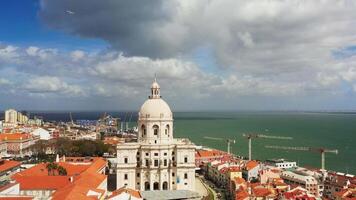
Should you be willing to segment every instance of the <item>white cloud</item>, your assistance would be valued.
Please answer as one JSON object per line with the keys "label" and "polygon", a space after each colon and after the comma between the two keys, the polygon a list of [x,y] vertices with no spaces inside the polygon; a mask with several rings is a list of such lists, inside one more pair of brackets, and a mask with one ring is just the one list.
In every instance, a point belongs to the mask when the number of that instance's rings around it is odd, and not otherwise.
{"label": "white cloud", "polygon": [[[83,52],[79,53],[79,57],[83,56],[79,62],[72,57],[73,52],[61,51],[57,49],[43,49],[39,47],[32,56],[26,51],[30,49],[12,46],[6,50],[16,57],[10,57],[6,53],[7,64],[0,69],[1,74],[6,75],[6,79],[0,79],[0,84],[8,84],[6,90],[18,95],[45,98],[50,101],[47,97],[65,98],[73,100],[84,98],[87,103],[98,102],[114,98],[121,105],[127,104],[132,105],[149,94],[149,87],[155,73],[158,75],[158,80],[162,88],[162,95],[166,98],[177,101],[181,107],[193,105],[200,105],[210,108],[212,104],[224,106],[224,101],[235,101],[245,97],[254,97],[263,101],[263,97],[298,99],[307,99],[324,95],[348,98],[348,91],[343,89],[343,85],[347,85],[354,89],[356,82],[353,75],[355,67],[353,58],[334,60],[323,69],[307,68],[301,71],[287,71],[281,74],[265,73],[249,73],[233,69],[219,70],[206,70],[205,66],[181,58],[153,59],[141,56],[126,56],[115,51],[104,51],[96,53]],[[71,101],[62,101],[64,105]],[[41,52],[47,55],[41,57]],[[5,60],[1,56],[0,60]]]}
{"label": "white cloud", "polygon": [[61,80],[57,77],[45,76],[41,77],[35,77],[30,79],[23,87],[23,88],[31,93],[36,93],[43,94],[50,93],[65,94],[71,97],[72,96],[84,96],[85,92],[82,90],[80,86],[76,85],[72,85],[65,82]]}
{"label": "white cloud", "polygon": [[34,46],[31,46],[27,48],[26,51],[28,55],[32,56],[36,56],[39,50],[39,48]]}
{"label": "white cloud", "polygon": [[80,50],[76,50],[71,52],[71,56],[74,61],[77,61],[83,59],[85,56],[85,52]]}

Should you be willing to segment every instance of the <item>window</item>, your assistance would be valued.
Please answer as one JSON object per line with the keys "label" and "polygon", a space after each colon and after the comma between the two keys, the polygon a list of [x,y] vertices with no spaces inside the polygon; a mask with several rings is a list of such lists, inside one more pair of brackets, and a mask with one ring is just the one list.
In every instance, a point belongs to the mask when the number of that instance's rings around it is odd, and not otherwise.
{"label": "window", "polygon": [[172,161],[175,161],[175,157],[172,157]]}
{"label": "window", "polygon": [[124,159],[124,163],[127,164],[128,162],[128,158],[126,156]]}
{"label": "window", "polygon": [[186,172],[184,175],[184,179],[188,179],[188,174]]}
{"label": "window", "polygon": [[157,167],[158,167],[159,163],[160,162],[156,159],[155,161],[154,159],[154,166]]}
{"label": "window", "polygon": [[176,152],[172,151],[172,155],[175,155],[175,153]]}
{"label": "window", "polygon": [[149,156],[149,153],[146,153],[146,156]]}
{"label": "window", "polygon": [[139,150],[137,153],[137,156],[141,155],[140,154]]}
{"label": "window", "polygon": [[140,173],[137,173],[137,177],[139,178],[140,177]]}
{"label": "window", "polygon": [[158,153],[154,153],[154,156],[158,156]]}
{"label": "window", "polygon": [[164,159],[164,166],[167,166],[167,159]]}
{"label": "window", "polygon": [[145,125],[142,125],[141,127],[142,135],[145,136],[146,134],[146,129]]}
{"label": "window", "polygon": [[124,180],[127,180],[128,178],[128,174],[124,174]]}
{"label": "window", "polygon": [[170,129],[169,125],[166,125],[165,134],[168,135],[170,130]]}
{"label": "window", "polygon": [[146,167],[149,167],[149,161],[150,160],[146,159]]}
{"label": "window", "polygon": [[159,126],[158,125],[154,125],[153,127],[154,135],[157,136],[158,134]]}
{"label": "window", "polygon": [[185,157],[184,159],[184,163],[188,163],[188,157]]}
{"label": "window", "polygon": [[167,152],[166,153],[165,151],[164,156],[167,156]]}
{"label": "window", "polygon": [[176,176],[175,175],[174,171],[173,173],[172,171],[172,177]]}

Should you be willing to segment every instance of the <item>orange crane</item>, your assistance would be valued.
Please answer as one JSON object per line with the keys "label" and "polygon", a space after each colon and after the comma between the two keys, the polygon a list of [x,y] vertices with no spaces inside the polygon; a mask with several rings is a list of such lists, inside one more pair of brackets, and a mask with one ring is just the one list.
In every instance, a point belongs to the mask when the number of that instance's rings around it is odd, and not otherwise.
{"label": "orange crane", "polygon": [[221,141],[226,141],[227,143],[227,151],[229,155],[231,152],[231,148],[230,144],[232,143],[234,144],[236,143],[235,139],[226,139],[222,138],[210,137],[207,136],[203,138],[207,139]]}
{"label": "orange crane", "polygon": [[265,146],[266,148],[277,149],[286,150],[303,151],[308,151],[317,152],[321,154],[321,169],[324,170],[325,170],[325,153],[329,153],[338,154],[338,150],[336,149],[328,149],[324,148],[304,147],[298,147],[280,146]]}
{"label": "orange crane", "polygon": [[256,134],[251,133],[247,134],[243,134],[243,138],[244,137],[248,139],[248,149],[249,155],[248,160],[251,160],[252,158],[252,139],[262,138],[273,139],[284,139],[288,140],[293,139],[292,137],[276,136],[260,134]]}

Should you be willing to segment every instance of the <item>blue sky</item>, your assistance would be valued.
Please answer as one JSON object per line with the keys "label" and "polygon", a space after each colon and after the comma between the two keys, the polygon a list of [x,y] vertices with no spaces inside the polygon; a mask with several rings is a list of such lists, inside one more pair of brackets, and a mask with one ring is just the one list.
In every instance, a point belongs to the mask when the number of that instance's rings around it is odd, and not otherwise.
{"label": "blue sky", "polygon": [[51,29],[42,23],[40,17],[37,15],[40,8],[39,1],[35,0],[22,1],[18,0],[6,1],[2,2],[0,25],[1,27],[5,27],[0,33],[1,42],[3,43],[12,44],[20,46],[29,46],[33,45],[51,48],[59,48],[64,50],[83,49],[102,49],[108,46],[106,42],[100,39],[92,38],[83,38],[73,35],[65,33],[63,31]]}
{"label": "blue sky", "polygon": [[304,2],[289,0],[283,1],[257,0],[245,1],[241,0],[197,1],[180,0],[143,2],[138,0],[108,1],[84,0],[62,0],[20,1],[2,1],[0,16],[0,81],[1,109],[13,108],[35,110],[136,110],[147,96],[150,83],[156,73],[162,86],[162,93],[166,100],[170,102],[175,110],[356,110],[356,5],[353,1],[343,0],[335,4],[332,0]]}

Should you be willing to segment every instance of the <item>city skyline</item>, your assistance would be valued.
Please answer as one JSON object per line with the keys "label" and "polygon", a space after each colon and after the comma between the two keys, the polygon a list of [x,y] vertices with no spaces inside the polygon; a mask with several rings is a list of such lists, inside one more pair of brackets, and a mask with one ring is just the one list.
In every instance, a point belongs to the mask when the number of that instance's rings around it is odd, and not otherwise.
{"label": "city skyline", "polygon": [[336,2],[331,0],[323,1],[243,1],[229,0],[208,2],[201,0],[195,2],[174,0],[169,2],[157,0],[151,2],[131,1],[33,1],[19,1],[5,2],[2,7],[0,22],[2,29],[0,33],[0,89],[1,101],[0,110],[11,108],[19,110],[131,110],[135,111],[144,100],[143,93],[148,95],[146,86],[152,82],[155,74],[164,87],[163,98],[170,102],[174,111],[259,110],[333,110],[356,111],[356,53],[355,2],[345,0]]}

